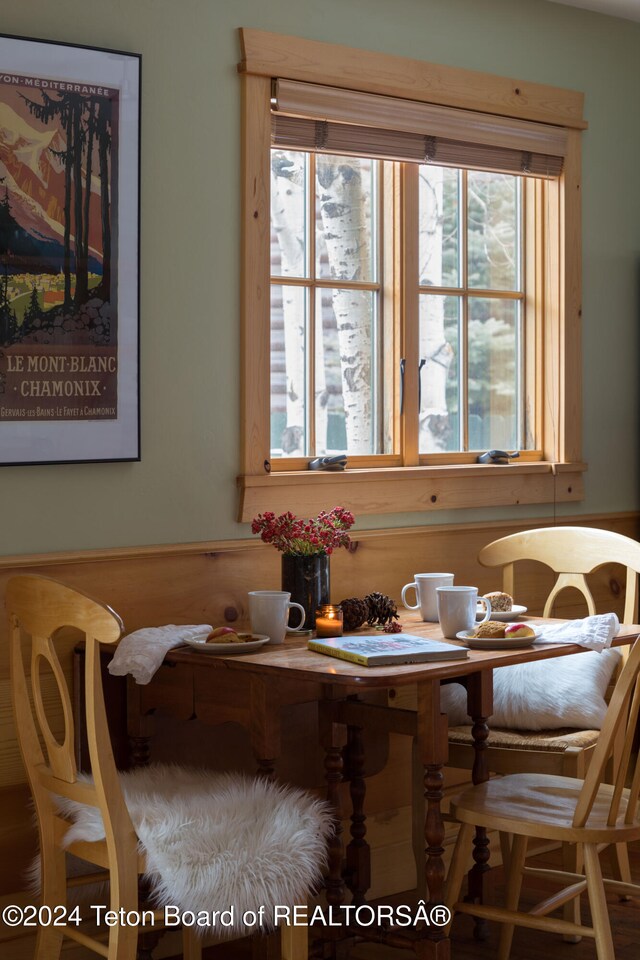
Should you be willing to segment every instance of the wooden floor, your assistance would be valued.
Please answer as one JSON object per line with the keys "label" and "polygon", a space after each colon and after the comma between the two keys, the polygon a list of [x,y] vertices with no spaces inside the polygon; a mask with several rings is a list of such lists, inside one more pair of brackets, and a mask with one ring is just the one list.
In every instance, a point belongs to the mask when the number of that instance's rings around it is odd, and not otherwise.
{"label": "wooden floor", "polygon": [[[520,928],[515,934],[510,960],[582,960],[595,960],[596,956],[594,940],[585,937],[579,944],[566,944],[559,936]],[[637,960],[640,955],[640,900],[620,902],[612,896],[609,901],[611,920],[614,937],[616,960]],[[482,943],[473,939],[473,918],[460,915],[454,923],[452,931],[452,960],[491,960],[495,957],[499,930],[497,925],[490,925],[489,938]],[[389,949],[378,945],[359,943],[346,952],[342,948],[338,955],[341,960],[408,960],[414,955],[410,951]],[[248,941],[234,943],[205,950],[205,960],[251,960],[252,952]],[[490,872],[486,886],[488,902],[500,902],[503,892],[501,867]],[[528,888],[524,890],[521,905],[525,909],[541,898],[539,879],[528,879]],[[640,842],[630,846],[633,882],[640,883]],[[557,854],[551,853],[534,859],[539,866],[560,866]],[[589,922],[588,906],[583,896],[583,922]],[[603,871],[607,872],[608,864],[603,861]]]}

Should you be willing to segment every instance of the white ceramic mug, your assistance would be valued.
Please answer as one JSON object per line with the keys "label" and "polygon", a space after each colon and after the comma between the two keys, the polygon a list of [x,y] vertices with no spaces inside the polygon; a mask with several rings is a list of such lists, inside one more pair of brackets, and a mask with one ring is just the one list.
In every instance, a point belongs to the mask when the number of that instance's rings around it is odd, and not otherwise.
{"label": "white ceramic mug", "polygon": [[[291,593],[284,591],[249,591],[249,607],[252,633],[262,634],[270,637],[269,644],[278,644],[283,643],[287,630],[299,630],[303,628],[305,620],[305,610],[300,604],[290,601]],[[300,623],[295,627],[290,627],[288,623],[291,608],[299,609],[301,616]]]}
{"label": "white ceramic mug", "polygon": [[477,604],[482,603],[487,607],[484,617],[478,622],[484,622],[491,617],[491,602],[484,597],[478,598],[478,587],[464,586],[444,586],[437,588],[437,599],[438,617],[444,638],[455,639],[458,632],[469,631],[475,627],[476,623]]}
{"label": "white ceramic mug", "polygon": [[[438,622],[437,598],[436,587],[453,585],[454,573],[420,573],[414,575],[414,582],[405,585],[402,589],[401,597],[403,605],[410,610],[420,610],[422,621]],[[410,589],[414,589],[416,594],[416,604],[412,605],[406,600],[406,595]]]}

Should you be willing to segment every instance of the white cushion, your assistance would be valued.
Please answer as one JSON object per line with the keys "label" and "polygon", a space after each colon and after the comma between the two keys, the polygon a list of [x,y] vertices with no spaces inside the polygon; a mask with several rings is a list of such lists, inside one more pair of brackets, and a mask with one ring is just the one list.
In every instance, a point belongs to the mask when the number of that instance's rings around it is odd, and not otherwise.
{"label": "white cushion", "polygon": [[[532,731],[563,728],[601,729],[607,706],[604,697],[613,672],[619,662],[620,651],[617,647],[599,652],[594,651],[540,661],[507,666],[493,670],[494,698],[494,710],[490,722],[491,726]],[[447,713],[451,727],[471,723],[467,713],[467,697],[465,688],[459,684],[446,684],[441,687],[442,710]]]}

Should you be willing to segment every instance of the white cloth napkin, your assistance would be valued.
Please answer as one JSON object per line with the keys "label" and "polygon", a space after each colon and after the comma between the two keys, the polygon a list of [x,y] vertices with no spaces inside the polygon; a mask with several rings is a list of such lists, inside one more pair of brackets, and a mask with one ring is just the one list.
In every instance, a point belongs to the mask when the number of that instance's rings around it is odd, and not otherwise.
{"label": "white cloth napkin", "polygon": [[612,641],[619,631],[620,627],[618,617],[613,613],[590,616],[583,619],[570,621],[557,625],[543,626],[542,635],[534,642],[539,643],[547,642],[577,644],[599,652],[611,646]]}
{"label": "white cloth napkin", "polygon": [[148,684],[161,664],[168,650],[189,640],[204,640],[212,630],[212,626],[207,624],[193,625],[169,625],[158,627],[143,628],[124,637],[119,643],[112,660],[108,665],[110,674],[122,676],[130,673],[139,685]]}

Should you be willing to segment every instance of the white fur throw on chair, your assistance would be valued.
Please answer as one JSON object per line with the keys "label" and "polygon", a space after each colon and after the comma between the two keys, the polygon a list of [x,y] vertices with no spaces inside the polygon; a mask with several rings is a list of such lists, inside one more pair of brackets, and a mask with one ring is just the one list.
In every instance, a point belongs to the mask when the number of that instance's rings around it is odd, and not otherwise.
{"label": "white fur throw on chair", "polygon": [[[494,693],[494,711],[490,720],[490,726],[531,731],[567,728],[600,730],[607,707],[604,695],[620,656],[619,647],[599,652],[593,651],[551,659],[502,667],[493,671]],[[471,723],[467,713],[467,695],[463,685],[453,683],[441,686],[441,707],[448,715],[450,727]]]}
{"label": "white fur throw on chair", "polygon": [[[125,800],[148,863],[148,874],[153,898],[159,906],[171,904],[183,911],[204,912],[233,909],[233,924],[215,933],[247,932],[242,924],[242,914],[265,905],[265,926],[272,926],[273,906],[306,902],[309,892],[319,883],[326,858],[326,844],[333,824],[330,807],[301,790],[237,774],[221,774],[160,764],[119,774]],[[59,810],[74,822],[64,838],[67,844],[77,840],[100,840],[105,837],[101,815],[96,808],[58,797]]]}

